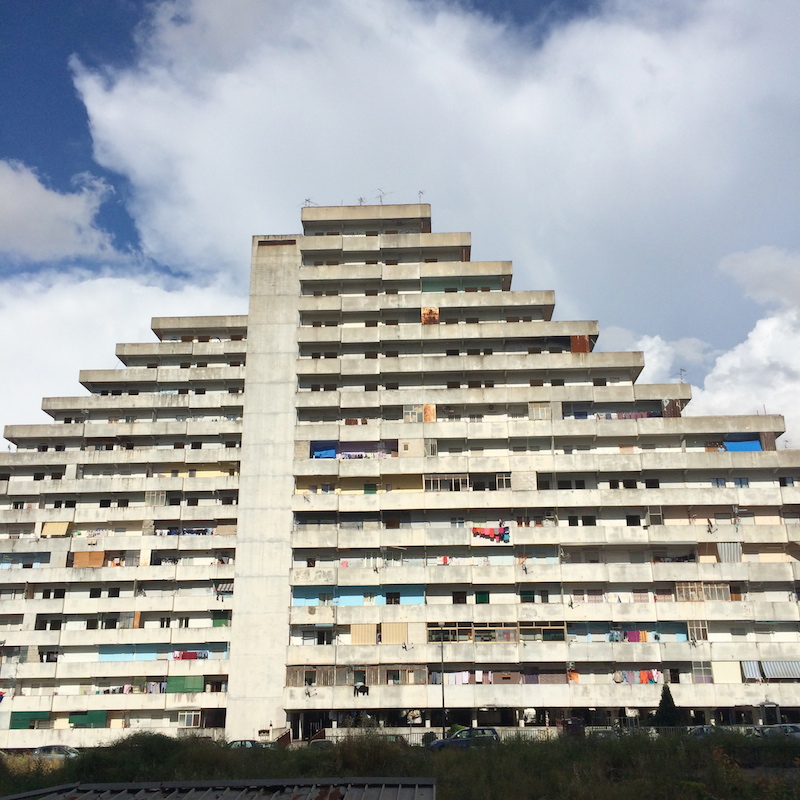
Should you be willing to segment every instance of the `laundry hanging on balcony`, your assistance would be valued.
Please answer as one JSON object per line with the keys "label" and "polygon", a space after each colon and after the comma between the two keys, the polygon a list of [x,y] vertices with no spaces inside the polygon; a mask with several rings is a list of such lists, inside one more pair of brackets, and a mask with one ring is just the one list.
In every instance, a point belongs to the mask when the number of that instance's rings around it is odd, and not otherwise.
{"label": "laundry hanging on balcony", "polygon": [[472,532],[473,536],[498,542],[506,543],[510,543],[510,529],[505,525],[500,527],[473,527]]}

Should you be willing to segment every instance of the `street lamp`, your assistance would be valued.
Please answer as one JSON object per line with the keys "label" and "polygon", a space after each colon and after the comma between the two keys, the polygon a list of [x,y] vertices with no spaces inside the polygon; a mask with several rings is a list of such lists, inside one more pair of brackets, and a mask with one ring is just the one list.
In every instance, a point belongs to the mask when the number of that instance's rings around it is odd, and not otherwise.
{"label": "street lamp", "polygon": [[444,632],[445,626],[443,622],[437,623],[440,636],[441,679],[441,691],[442,713],[442,739],[446,738],[446,717],[445,694],[444,652]]}

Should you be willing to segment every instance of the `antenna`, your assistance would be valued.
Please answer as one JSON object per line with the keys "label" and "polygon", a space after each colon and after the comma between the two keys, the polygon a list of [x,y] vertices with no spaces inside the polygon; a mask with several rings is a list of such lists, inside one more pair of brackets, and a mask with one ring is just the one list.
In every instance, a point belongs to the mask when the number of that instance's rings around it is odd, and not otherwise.
{"label": "antenna", "polygon": [[361,207],[362,206],[365,204],[365,198],[363,197],[358,197],[358,203]]}
{"label": "antenna", "polygon": [[685,368],[681,367],[678,372],[677,374],[679,378],[679,382],[682,384],[686,382],[685,379],[687,374],[687,370]]}
{"label": "antenna", "polygon": [[317,206],[318,204],[314,202],[309,198],[305,198],[303,202],[303,207],[313,206]]}
{"label": "antenna", "polygon": [[421,205],[423,194],[424,196],[424,191],[420,190],[418,192],[418,196],[419,202]]}
{"label": "antenna", "polygon": [[387,192],[379,188],[377,190],[378,194],[378,198],[381,205],[383,205],[384,199],[384,197],[394,193],[395,192]]}

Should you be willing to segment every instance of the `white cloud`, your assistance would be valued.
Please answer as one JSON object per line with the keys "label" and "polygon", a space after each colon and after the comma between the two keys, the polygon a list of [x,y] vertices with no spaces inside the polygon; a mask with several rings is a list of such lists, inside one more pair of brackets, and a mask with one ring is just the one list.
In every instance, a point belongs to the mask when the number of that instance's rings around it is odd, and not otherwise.
{"label": "white cloud", "polygon": [[0,281],[0,341],[13,342],[14,346],[0,348],[0,374],[4,390],[0,395],[0,433],[5,425],[45,422],[51,419],[40,410],[42,397],[86,395],[86,391],[77,380],[81,369],[114,369],[121,365],[113,354],[116,342],[156,341],[149,327],[151,317],[234,313],[246,313],[246,299],[231,295],[219,286],[191,287],[168,291],[158,284],[158,277],[150,284],[130,278],[94,277],[80,273],[48,273],[36,276]]}
{"label": "white cloud", "polygon": [[0,160],[0,253],[7,259],[26,262],[47,261],[58,259],[114,257],[114,249],[109,235],[96,226],[95,217],[102,202],[111,189],[100,179],[87,175],[78,175],[74,180],[76,190],[71,193],[60,193],[46,187],[33,170],[17,162]]}
{"label": "white cloud", "polygon": [[764,246],[748,252],[729,254],[719,264],[720,271],[731,276],[742,286],[749,297],[764,305],[787,307],[800,307],[800,252],[791,252],[770,246]]}
{"label": "white cloud", "polygon": [[691,336],[725,348],[741,340],[757,318],[756,309],[713,268],[726,253],[760,247],[800,248],[800,233],[790,211],[800,206],[800,163],[795,156],[800,102],[800,61],[793,35],[800,23],[800,5],[791,0],[764,3],[680,0],[667,4],[603,2],[595,14],[556,27],[540,48],[525,36],[451,4],[402,0],[230,0],[177,0],[158,4],[151,24],[141,30],[142,54],[134,68],[100,75],[76,65],[76,84],[87,106],[99,160],[132,180],[133,209],[147,256],[202,275],[224,270],[245,282],[250,234],[298,230],[298,207],[307,196],[322,204],[375,199],[378,186],[390,192],[386,201],[414,202],[420,189],[433,204],[435,229],[473,230],[475,258],[515,258],[520,287],[557,289],[560,316],[592,316],[672,341]]}
{"label": "white cloud", "polygon": [[[433,206],[434,230],[473,230],[475,258],[515,259],[516,288],[556,288],[558,318],[599,317],[602,347],[643,349],[649,361],[643,380],[674,381],[683,366],[694,384],[715,364],[691,409],[751,410],[785,397],[787,413],[795,378],[789,343],[795,343],[800,231],[793,216],[800,203],[800,162],[794,157],[800,126],[800,59],[793,36],[800,23],[800,4],[790,0],[762,3],[680,0],[667,4],[607,0],[591,15],[556,27],[540,46],[516,32],[451,4],[402,0],[161,0],[140,32],[140,57],[131,69],[95,73],[74,63],[76,85],[86,103],[98,161],[130,179],[133,213],[147,257],[190,272],[197,282],[246,283],[252,233],[287,233],[299,229],[299,206],[307,196],[320,203],[375,201],[378,187],[389,191],[386,202],[416,202],[418,189]],[[48,336],[83,325],[81,294],[94,291],[112,311],[97,312],[104,324],[90,336],[72,331],[69,348],[89,348],[69,376],[111,350],[116,340],[142,337],[141,328],[129,329],[113,292],[133,290],[134,282],[98,285],[71,277],[66,286],[34,285],[31,300],[0,308],[0,331],[31,331],[38,300],[59,325],[44,325]],[[65,197],[74,204],[55,218],[46,254],[18,246],[26,259],[101,252],[111,245],[92,225],[103,187],[94,183]],[[169,295],[154,287],[135,289],[137,322],[164,312],[158,304],[170,298],[191,313],[215,312],[214,291],[185,289]],[[44,192],[43,208],[58,198],[29,172],[15,168],[29,193]],[[48,339],[43,335],[30,363],[48,365]],[[750,299],[781,308],[767,316],[741,294],[737,281]],[[63,313],[71,297],[78,320]]]}
{"label": "white cloud", "polygon": [[745,341],[719,357],[705,380],[703,388],[694,390],[694,398],[687,411],[692,414],[784,414],[787,425],[787,434],[784,438],[796,448],[800,443],[800,409],[796,400],[800,395],[800,312],[792,308],[764,318],[757,323]]}
{"label": "white cloud", "polygon": [[610,326],[604,329],[598,342],[598,351],[640,351],[644,353],[645,366],[638,380],[642,383],[658,383],[689,382],[694,377],[698,379],[705,374],[712,365],[719,352],[712,349],[707,343],[695,338],[685,338],[674,341],[668,341],[657,335],[637,335],[623,328]]}

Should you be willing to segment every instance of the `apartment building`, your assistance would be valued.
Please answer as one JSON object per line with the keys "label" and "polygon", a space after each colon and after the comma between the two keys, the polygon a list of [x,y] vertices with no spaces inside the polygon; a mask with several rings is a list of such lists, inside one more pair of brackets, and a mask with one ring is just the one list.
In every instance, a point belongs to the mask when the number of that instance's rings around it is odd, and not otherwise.
{"label": "apartment building", "polygon": [[436,730],[444,723],[544,726],[574,714],[593,724],[634,723],[658,704],[664,684],[697,723],[800,721],[800,616],[797,599],[800,550],[800,453],[780,446],[781,416],[683,416],[691,394],[686,384],[641,385],[642,353],[596,353],[597,323],[553,320],[553,292],[511,290],[511,262],[472,262],[468,233],[432,233],[429,205],[304,207],[302,234],[253,237],[250,306],[247,316],[154,319],[154,343],[118,345],[122,369],[81,372],[85,393],[43,401],[52,423],[5,428],[16,449],[0,458],[0,747],[103,743],[133,728],[249,739],[359,725]]}

